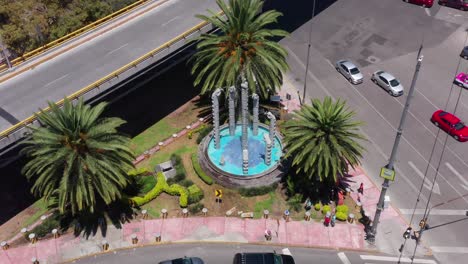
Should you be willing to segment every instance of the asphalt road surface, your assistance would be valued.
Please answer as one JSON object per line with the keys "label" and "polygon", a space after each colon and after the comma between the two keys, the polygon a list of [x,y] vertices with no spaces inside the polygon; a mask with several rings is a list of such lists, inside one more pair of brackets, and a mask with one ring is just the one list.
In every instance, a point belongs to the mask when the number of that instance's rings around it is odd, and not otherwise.
{"label": "asphalt road surface", "polygon": [[[118,251],[82,259],[76,261],[73,263],[82,264],[109,264],[114,263],[155,264],[161,261],[186,256],[193,256],[202,258],[206,264],[232,264],[233,257],[236,253],[243,252],[274,252],[281,253],[283,248],[275,246],[269,246],[225,243],[217,244],[193,244],[173,244],[145,247]],[[296,264],[311,264],[315,263],[320,264],[362,264],[371,262],[375,264],[396,263],[397,256],[370,254],[366,252],[340,252],[329,250],[290,247],[288,248],[295,260]],[[429,258],[417,258],[414,263],[436,264],[437,262]],[[409,260],[403,259],[404,263]]]}
{"label": "asphalt road surface", "polygon": [[[357,117],[366,123],[363,131],[370,141],[365,144],[368,150],[363,160],[364,169],[380,184],[378,172],[388,161],[407,94],[396,99],[370,81],[371,74],[378,70],[385,70],[399,78],[408,93],[416,63],[416,55],[420,44],[424,40],[424,57],[396,161],[396,181],[392,183],[388,193],[393,204],[397,206],[409,221],[435,141],[436,145],[428,168],[427,179],[422,188],[422,195],[412,225],[417,226],[430,193],[431,183],[438,169],[439,173],[431,197],[431,205],[443,204],[432,209],[429,224],[433,226],[467,218],[464,214],[468,208],[468,197],[462,197],[468,193],[468,143],[457,142],[451,137],[447,138],[445,152],[442,147],[447,137],[445,132],[439,131],[430,121],[431,114],[438,109],[445,109],[453,113],[457,104],[456,115],[468,122],[468,91],[452,85],[456,73],[468,70],[468,62],[458,57],[467,39],[468,13],[440,6],[436,2],[430,10],[401,1],[383,0],[350,0],[337,2],[312,20],[312,28],[308,22],[282,42],[290,53],[289,60],[291,68],[287,80],[300,90],[302,95],[309,30],[312,30],[311,41],[312,45],[307,83],[307,96],[317,98],[328,96],[346,99],[350,108],[357,112]],[[426,232],[423,239],[442,263],[465,263],[468,256],[468,221],[462,221],[442,226]],[[350,59],[358,65],[365,76],[364,84],[355,86],[349,84],[334,68],[334,62],[339,59]],[[396,250],[403,240],[398,233],[392,249]],[[379,229],[383,232],[387,226],[381,225]]]}
{"label": "asphalt road surface", "polygon": [[58,56],[51,60],[0,84],[0,131],[4,130],[18,122],[30,116],[40,108],[46,107],[48,101],[56,102],[103,77],[126,64],[154,49],[184,32],[202,21],[194,15],[207,13],[206,9],[218,10],[214,0],[193,0],[189,1],[177,0],[169,0],[169,1],[130,21],[75,48],[70,51]]}

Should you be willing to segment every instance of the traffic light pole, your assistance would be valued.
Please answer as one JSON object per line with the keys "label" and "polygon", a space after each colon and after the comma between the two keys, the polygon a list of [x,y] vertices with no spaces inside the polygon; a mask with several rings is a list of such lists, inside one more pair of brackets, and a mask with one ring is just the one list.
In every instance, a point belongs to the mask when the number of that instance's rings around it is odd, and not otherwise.
{"label": "traffic light pole", "polygon": [[[415,86],[419,71],[423,57],[421,53],[423,47],[421,43],[418,53],[417,58],[417,62],[411,85],[408,94],[404,108],[402,114],[394,143],[390,157],[389,162],[385,167],[390,170],[394,170],[394,163],[401,138],[405,122],[409,108],[411,100],[413,96]],[[389,179],[385,179],[382,185],[382,189],[380,195],[372,226],[366,235],[367,239],[371,243],[375,241],[375,237],[377,233],[377,228],[379,223],[380,217],[384,207],[384,200],[387,190],[389,186]]]}

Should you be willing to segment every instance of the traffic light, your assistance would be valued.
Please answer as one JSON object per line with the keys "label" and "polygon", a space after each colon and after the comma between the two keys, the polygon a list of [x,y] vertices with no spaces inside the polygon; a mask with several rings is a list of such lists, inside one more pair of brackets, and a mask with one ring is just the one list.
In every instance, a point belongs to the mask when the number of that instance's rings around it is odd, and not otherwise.
{"label": "traffic light", "polygon": [[411,227],[408,227],[404,233],[403,236],[404,239],[409,239],[411,237],[411,233],[412,229]]}

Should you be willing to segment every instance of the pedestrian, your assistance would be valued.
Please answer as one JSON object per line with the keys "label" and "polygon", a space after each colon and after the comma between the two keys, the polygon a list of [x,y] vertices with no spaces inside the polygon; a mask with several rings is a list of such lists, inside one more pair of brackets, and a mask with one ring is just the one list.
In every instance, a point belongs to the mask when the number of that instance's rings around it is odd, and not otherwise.
{"label": "pedestrian", "polygon": [[267,241],[270,241],[272,237],[272,234],[270,230],[268,229],[266,229],[265,232],[265,237]]}
{"label": "pedestrian", "polygon": [[311,208],[312,206],[311,200],[308,198],[307,197],[305,204],[305,208],[308,212]]}
{"label": "pedestrian", "polygon": [[331,219],[331,213],[329,212],[327,212],[325,216],[324,223],[324,225],[328,227],[330,223]]}
{"label": "pedestrian", "polygon": [[336,220],[336,216],[334,213],[331,218],[331,222],[330,223],[333,228],[335,225]]}
{"label": "pedestrian", "polygon": [[360,187],[358,189],[358,194],[359,192],[362,196],[363,195],[364,187],[362,182],[361,181]]}

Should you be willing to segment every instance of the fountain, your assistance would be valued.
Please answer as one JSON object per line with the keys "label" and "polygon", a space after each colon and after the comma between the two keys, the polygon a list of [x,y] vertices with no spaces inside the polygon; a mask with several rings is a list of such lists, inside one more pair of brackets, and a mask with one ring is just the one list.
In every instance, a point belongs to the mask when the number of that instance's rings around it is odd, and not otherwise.
{"label": "fountain", "polygon": [[259,97],[256,93],[252,95],[253,109],[252,123],[249,125],[248,94],[247,84],[241,84],[241,103],[242,107],[241,122],[236,123],[235,114],[235,88],[231,86],[228,90],[228,98],[229,120],[227,124],[220,125],[219,116],[219,99],[223,91],[220,89],[215,90],[212,95],[213,131],[207,136],[202,141],[199,148],[199,162],[205,172],[222,185],[248,187],[268,185],[280,180],[285,171],[286,166],[281,163],[282,149],[282,145],[280,136],[275,129],[276,119],[274,115],[269,112],[265,115],[269,121],[269,125],[259,123]]}

